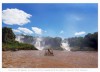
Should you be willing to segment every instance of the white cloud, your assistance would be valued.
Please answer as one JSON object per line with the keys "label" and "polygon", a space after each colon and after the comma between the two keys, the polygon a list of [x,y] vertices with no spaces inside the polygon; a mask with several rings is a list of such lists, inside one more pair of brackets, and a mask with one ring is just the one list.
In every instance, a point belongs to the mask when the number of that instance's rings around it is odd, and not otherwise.
{"label": "white cloud", "polygon": [[79,20],[83,19],[79,16],[77,15],[73,15],[72,13],[71,18],[72,19],[77,21],[81,21]]}
{"label": "white cloud", "polygon": [[43,31],[46,33],[48,31]]}
{"label": "white cloud", "polygon": [[42,32],[42,29],[41,29],[37,27],[32,27],[32,29],[36,34],[40,34],[41,36]]}
{"label": "white cloud", "polygon": [[27,13],[22,10],[20,10],[16,8],[14,8],[8,9],[10,8],[7,9],[2,11],[2,17],[3,23],[10,25],[20,25],[21,26],[30,22],[29,18],[32,16],[33,15],[31,15]]}
{"label": "white cloud", "polygon": [[76,36],[85,34],[87,32],[82,31],[80,32],[76,32],[75,34]]}
{"label": "white cloud", "polygon": [[21,31],[17,29],[12,29],[14,33],[21,33]]}
{"label": "white cloud", "polygon": [[30,30],[26,28],[20,27],[16,28],[18,29],[13,29],[13,32],[17,33],[21,33],[25,35],[34,33]]}
{"label": "white cloud", "polygon": [[64,33],[63,29],[62,31],[61,29],[60,34]]}
{"label": "white cloud", "polygon": [[31,34],[34,33],[30,30],[26,28],[20,27],[17,29],[19,30],[25,34]]}

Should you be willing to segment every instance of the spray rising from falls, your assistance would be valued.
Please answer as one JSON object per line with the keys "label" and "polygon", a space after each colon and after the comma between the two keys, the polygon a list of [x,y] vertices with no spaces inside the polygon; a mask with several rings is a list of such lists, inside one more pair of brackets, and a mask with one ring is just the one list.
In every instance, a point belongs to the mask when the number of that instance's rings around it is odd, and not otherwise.
{"label": "spray rising from falls", "polygon": [[64,40],[61,42],[61,47],[66,50],[69,51],[70,51],[70,47],[69,46],[68,41]]}
{"label": "spray rising from falls", "polygon": [[44,47],[45,43],[42,38],[38,37],[36,40],[35,45],[34,43],[35,47],[39,50],[43,50],[45,46]]}
{"label": "spray rising from falls", "polygon": [[69,47],[68,40],[65,39],[61,40],[61,38],[57,38],[47,37],[34,37],[22,35],[16,35],[16,39],[15,40],[21,43],[25,43],[34,45],[38,50],[46,50],[52,48],[54,50],[64,50],[62,49],[69,51],[72,49]]}
{"label": "spray rising from falls", "polygon": [[15,40],[21,43],[23,43],[23,40],[24,36],[19,35],[15,37],[17,38]]}

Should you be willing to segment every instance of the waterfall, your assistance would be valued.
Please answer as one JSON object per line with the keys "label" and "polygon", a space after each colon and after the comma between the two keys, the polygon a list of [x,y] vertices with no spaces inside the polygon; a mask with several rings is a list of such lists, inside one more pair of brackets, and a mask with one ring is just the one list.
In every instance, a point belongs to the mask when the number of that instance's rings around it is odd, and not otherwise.
{"label": "waterfall", "polygon": [[42,38],[38,37],[39,38],[36,38],[35,44],[34,44],[37,49],[39,50],[43,50],[44,48],[45,43],[44,43]]}
{"label": "waterfall", "polygon": [[70,51],[70,48],[67,40],[62,40],[61,45],[62,48],[68,51]]}
{"label": "waterfall", "polygon": [[[65,39],[61,41],[60,42],[59,39],[55,41],[55,39],[51,37],[52,38],[44,37],[33,37],[22,35],[16,35],[16,39],[15,40],[21,43],[26,43],[34,45],[38,50],[45,50],[49,48],[51,48],[55,50],[56,48],[56,50],[60,50],[64,49],[68,51],[72,50],[71,49],[69,46],[68,41]],[[59,41],[59,45],[58,44]]]}
{"label": "waterfall", "polygon": [[25,36],[17,35],[15,39],[17,41],[21,43],[23,43],[23,39],[24,37]]}

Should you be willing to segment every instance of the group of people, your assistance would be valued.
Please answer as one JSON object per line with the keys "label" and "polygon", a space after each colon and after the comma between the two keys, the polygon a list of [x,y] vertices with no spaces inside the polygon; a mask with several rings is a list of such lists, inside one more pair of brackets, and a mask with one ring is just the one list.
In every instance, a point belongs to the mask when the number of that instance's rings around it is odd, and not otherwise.
{"label": "group of people", "polygon": [[45,55],[48,56],[54,56],[53,51],[52,49],[48,49],[46,50],[45,51]]}

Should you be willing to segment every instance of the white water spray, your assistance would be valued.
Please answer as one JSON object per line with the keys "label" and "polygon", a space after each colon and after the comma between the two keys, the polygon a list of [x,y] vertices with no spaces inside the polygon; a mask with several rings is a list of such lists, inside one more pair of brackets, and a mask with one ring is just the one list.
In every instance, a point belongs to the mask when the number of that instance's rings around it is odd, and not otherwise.
{"label": "white water spray", "polygon": [[70,47],[69,46],[68,41],[63,40],[61,44],[61,47],[66,50],[69,51],[70,51]]}
{"label": "white water spray", "polygon": [[20,35],[19,35],[17,36],[16,36],[15,40],[21,43],[23,43],[23,40],[21,40],[25,37]]}
{"label": "white water spray", "polygon": [[37,49],[39,50],[43,50],[44,48],[45,41],[44,43],[42,39],[43,38],[38,37],[36,40],[35,44],[34,44]]}

